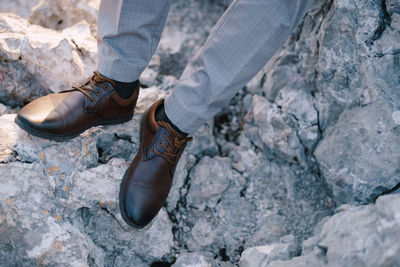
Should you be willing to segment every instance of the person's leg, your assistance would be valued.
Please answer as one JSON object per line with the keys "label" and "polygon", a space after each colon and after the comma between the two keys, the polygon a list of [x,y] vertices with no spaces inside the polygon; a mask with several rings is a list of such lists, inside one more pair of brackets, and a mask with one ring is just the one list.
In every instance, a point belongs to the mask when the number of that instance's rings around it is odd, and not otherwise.
{"label": "person's leg", "polygon": [[128,83],[137,80],[142,72],[146,68],[158,45],[170,7],[170,0],[102,0],[100,6],[98,18],[98,50],[99,56],[98,69],[101,74],[116,81]]}
{"label": "person's leg", "polygon": [[[159,211],[167,197],[172,184],[173,177],[176,166],[182,154],[187,142],[192,139],[181,132],[192,133],[199,127],[214,116],[222,107],[228,103],[232,96],[254,76],[267,62],[286,40],[288,36],[306,12],[313,0],[235,0],[224,14],[217,24],[204,46],[188,65],[171,95],[165,101],[161,99],[148,108],[142,117],[140,131],[141,139],[139,150],[125,174],[121,183],[119,200],[122,219],[130,225],[136,228],[142,228],[150,223]],[[164,112],[164,106],[166,114],[175,126],[156,114]]]}
{"label": "person's leg", "polygon": [[83,83],[75,86],[71,89],[41,97],[33,101],[20,110],[15,121],[21,128],[34,135],[45,138],[61,141],[73,138],[92,126],[106,124],[115,124],[127,121],[132,118],[138,97],[140,85],[138,79],[142,72],[148,64],[158,44],[170,6],[170,0],[102,0],[99,13],[98,24],[98,39],[99,61],[98,68],[100,72],[96,72]]}
{"label": "person's leg", "polygon": [[172,93],[165,101],[165,111],[170,120],[183,132],[192,133],[198,128],[213,117],[222,107],[226,106],[231,98],[259,71],[284,43],[315,0],[234,0],[215,26],[202,49],[196,54],[186,67],[182,76],[176,85]]}

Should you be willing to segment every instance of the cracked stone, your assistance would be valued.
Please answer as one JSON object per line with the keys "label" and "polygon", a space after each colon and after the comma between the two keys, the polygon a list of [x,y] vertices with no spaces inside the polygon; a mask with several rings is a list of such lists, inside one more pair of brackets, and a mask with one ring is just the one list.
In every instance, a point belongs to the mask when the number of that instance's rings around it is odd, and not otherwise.
{"label": "cracked stone", "polygon": [[[49,0],[45,1],[40,1],[32,10],[28,20],[30,23],[39,25],[43,27],[58,30],[62,30],[72,26],[82,21],[86,21],[89,24],[95,25],[97,21],[97,16],[100,0],[55,0]],[[92,30],[94,34],[96,29],[94,26]]]}
{"label": "cracked stone", "polygon": [[[95,68],[97,60],[97,47],[96,40],[90,35],[89,25],[85,23],[81,23],[67,29],[62,32],[58,32],[35,25],[31,25],[26,21],[17,16],[10,14],[0,16],[0,24],[2,29],[0,35],[0,50],[3,58],[13,61],[17,61],[25,66],[26,70],[34,76],[40,83],[44,90],[48,89],[54,92],[69,88],[81,80],[89,76]],[[28,92],[16,92],[17,94],[28,95],[30,85],[20,90],[28,90]],[[18,83],[18,76],[15,76],[13,82]],[[12,88],[4,88],[10,92]],[[33,100],[29,99],[21,99],[24,101]]]}
{"label": "cracked stone", "polygon": [[199,207],[203,207],[206,205],[209,207],[215,207],[216,203],[223,193],[228,187],[233,179],[235,179],[235,173],[232,171],[229,159],[219,158],[211,158],[206,156],[195,166],[191,174],[191,187],[187,199],[188,205],[193,205]]}
{"label": "cracked stone", "polygon": [[398,232],[400,231],[400,194],[379,197],[375,204],[363,206],[346,206],[343,211],[326,220],[326,221],[313,237],[304,242],[303,246],[302,255],[294,258],[289,261],[274,261],[267,265],[272,267],[288,266],[343,266],[347,265],[356,266],[395,266],[400,264],[400,260],[398,256],[400,252],[400,245],[397,241]]}
{"label": "cracked stone", "polygon": [[398,1],[394,0],[385,0],[384,2],[386,3],[387,11],[389,14],[394,15],[394,13],[396,13],[400,14],[400,3]]}
{"label": "cracked stone", "polygon": [[252,247],[245,250],[242,254],[241,258],[239,262],[239,267],[267,266],[270,262],[278,260],[288,260],[294,256],[297,252],[293,234],[281,238],[281,242],[269,244],[268,245]]}
{"label": "cracked stone", "polygon": [[393,14],[391,17],[392,21],[391,19],[391,24],[392,28],[393,28],[398,31],[400,31],[400,14]]}
{"label": "cracked stone", "polygon": [[357,200],[364,202],[372,201],[379,195],[385,191],[393,187],[400,182],[398,177],[399,171],[398,167],[399,159],[396,155],[400,145],[400,137],[397,125],[392,117],[393,111],[392,106],[383,99],[365,107],[357,108],[342,113],[335,127],[328,128],[325,134],[325,138],[321,141],[315,151],[315,155],[323,174],[333,191],[333,193],[340,202],[344,203]]}
{"label": "cracked stone", "polygon": [[295,129],[296,120],[288,114],[282,112],[282,110],[275,104],[269,102],[265,98],[255,95],[253,98],[252,106],[246,117],[246,122],[248,122],[248,126],[245,126],[245,133],[247,137],[253,140],[258,140],[270,151],[281,158],[290,161],[294,161],[296,157],[298,160],[303,158],[303,148],[296,134]]}

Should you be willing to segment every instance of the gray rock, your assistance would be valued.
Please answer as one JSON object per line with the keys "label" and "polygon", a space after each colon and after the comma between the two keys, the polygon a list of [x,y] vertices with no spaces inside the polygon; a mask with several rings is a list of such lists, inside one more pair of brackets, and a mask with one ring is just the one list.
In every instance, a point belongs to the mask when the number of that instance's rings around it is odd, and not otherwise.
{"label": "gray rock", "polygon": [[0,133],[0,140],[2,140],[0,144],[0,162],[5,162],[10,161],[15,154],[13,152],[13,148],[16,143],[17,139],[17,134],[15,130],[15,126],[16,127],[13,122],[14,122],[15,115],[9,114],[4,115],[0,116],[0,126],[1,124]]}
{"label": "gray rock", "polygon": [[379,197],[375,205],[371,204],[366,206],[356,207],[347,206],[340,212],[327,220],[319,231],[311,238],[304,242],[302,255],[289,261],[276,261],[272,262],[267,266],[396,266],[400,264],[400,245],[398,241],[398,234],[400,230],[400,194]]}
{"label": "gray rock", "polygon": [[[71,177],[71,183],[68,189],[68,198],[63,200],[63,205],[65,205],[72,209],[77,209],[81,207],[87,207],[99,205],[108,209],[117,211],[118,207],[118,202],[119,184],[128,166],[128,165],[124,160],[118,159],[113,159],[107,164],[103,164],[91,169],[80,172],[75,170]],[[116,217],[118,212],[114,212]]]}
{"label": "gray rock", "polygon": [[316,149],[315,154],[324,176],[331,187],[335,196],[343,203],[356,200],[366,202],[374,200],[380,194],[394,187],[400,182],[398,165],[400,161],[397,156],[397,152],[400,148],[400,136],[398,132],[397,113],[390,104],[383,100],[370,105],[343,112],[335,126],[326,129],[325,136]]}
{"label": "gray rock", "polygon": [[227,262],[221,261],[208,258],[201,254],[196,252],[191,252],[193,253],[184,253],[179,255],[176,261],[172,266],[175,267],[230,267],[237,266]]}
{"label": "gray rock", "polygon": [[62,209],[55,204],[50,182],[43,174],[39,164],[8,163],[10,165],[1,165],[0,169],[1,199],[0,210],[1,218],[0,222],[2,226],[0,230],[2,238],[1,246],[6,249],[1,249],[0,256],[1,262],[7,262],[12,259],[10,263],[27,262],[34,261],[38,264],[54,264],[66,266],[85,265],[89,254],[98,265],[102,263],[102,253],[85,234],[67,220],[62,219]]}
{"label": "gray rock", "polygon": [[207,259],[202,255],[197,253],[188,253],[179,255],[176,261],[172,266],[175,267],[211,267],[211,264],[209,264]]}
{"label": "gray rock", "polygon": [[[40,95],[48,89],[54,92],[69,88],[74,84],[92,74],[97,61],[97,47],[95,38],[91,37],[89,25],[85,23],[81,23],[67,29],[62,32],[58,32],[31,24],[17,16],[10,14],[0,16],[0,52],[3,59],[12,62],[13,69],[5,71],[3,71],[3,76],[6,74],[12,75],[5,80],[5,87],[0,90],[7,91],[9,95],[24,102],[32,100],[32,97]],[[18,91],[14,91],[11,81],[17,84],[21,80],[28,86],[30,74],[35,78],[32,81],[32,91],[30,96],[30,91],[31,86],[22,87],[21,85],[15,87]],[[45,91],[40,91],[38,83],[39,82]]]}
{"label": "gray rock", "polygon": [[400,28],[400,14],[395,13],[395,15],[394,13],[391,17],[391,25],[394,29],[399,30]]}
{"label": "gray rock", "polygon": [[281,243],[274,243],[262,246],[252,247],[247,249],[242,253],[241,258],[239,262],[239,267],[260,267],[267,266],[270,262],[278,260],[287,260],[293,257],[297,251],[293,235],[289,235],[281,238]]}
{"label": "gray rock", "polygon": [[[177,216],[181,228],[180,235],[187,239],[187,243],[190,250],[197,251],[201,249],[207,257],[212,257],[215,251],[221,250],[222,260],[226,261],[226,257],[238,258],[237,245],[244,241],[245,237],[248,233],[249,218],[253,208],[251,204],[245,199],[238,199],[240,196],[241,183],[245,183],[238,173],[232,170],[230,160],[227,158],[216,157],[212,158],[204,157],[194,167],[190,172],[190,186],[186,195],[184,205],[186,212]],[[234,204],[236,207],[232,208]]]}
{"label": "gray rock", "polygon": [[279,162],[271,161],[261,158],[259,165],[255,166],[248,176],[245,190],[241,192],[256,208],[252,222],[255,224],[250,228],[255,230],[248,238],[246,242],[246,247],[262,245],[275,242],[281,237],[288,234],[292,234],[303,237],[311,234],[316,223],[322,218],[331,214],[331,210],[335,205],[327,191],[327,186],[316,175],[312,175],[305,171],[301,167],[290,165],[285,165]]}
{"label": "gray rock", "polygon": [[[62,30],[82,21],[85,21],[90,24],[95,25],[97,21],[97,15],[100,2],[99,0],[85,0],[81,1],[73,0],[49,0],[45,1],[42,1],[37,5],[32,8],[31,13],[27,20],[31,23],[39,25],[43,27],[58,30]],[[93,27],[93,34],[95,31],[96,27]]]}
{"label": "gray rock", "polygon": [[188,204],[199,207],[203,207],[206,205],[209,207],[215,207],[217,201],[228,187],[236,175],[232,169],[229,159],[219,158],[211,158],[206,156],[202,158],[200,162],[196,165],[190,175],[191,179],[191,187],[187,197]]}
{"label": "gray rock", "polygon": [[43,87],[38,79],[28,71],[26,66],[17,59],[10,59],[0,48],[0,102],[1,102],[9,106],[16,107],[22,106],[22,105],[35,99],[35,98],[49,93],[49,90]]}
{"label": "gray rock", "polygon": [[8,109],[7,108],[7,107],[2,104],[0,104],[0,116],[6,113]]}
{"label": "gray rock", "polygon": [[299,128],[302,128],[313,125],[316,125],[318,120],[318,115],[313,105],[313,99],[310,93],[306,91],[302,90],[296,90],[289,88],[283,88],[279,93],[275,102],[281,109],[283,113],[291,115],[296,119],[299,124]]}
{"label": "gray rock", "polygon": [[241,142],[239,143],[243,144],[230,152],[229,156],[232,161],[232,165],[233,169],[234,169],[244,174],[244,175],[249,172],[256,166],[261,163],[260,162],[260,156],[252,149],[250,149],[245,146],[244,147],[244,142],[248,141],[248,139],[246,140],[242,134],[240,137]]}
{"label": "gray rock", "polygon": [[[394,187],[399,181],[395,178],[398,174],[393,166],[398,165],[391,149],[381,150],[390,142],[396,146],[396,126],[399,95],[398,91],[400,83],[395,72],[399,72],[399,65],[395,58],[398,50],[399,36],[396,25],[398,4],[392,1],[386,1],[386,7],[375,1],[341,1],[316,1],[293,37],[289,39],[279,54],[271,60],[264,76],[259,79],[265,96],[255,96],[244,126],[245,135],[252,140],[255,146],[282,159],[292,161],[299,160],[301,165],[315,166],[315,160],[308,158],[320,141],[318,151],[314,155],[317,159],[317,164],[322,170],[323,178],[327,180],[339,202],[360,201],[371,201],[378,195]],[[362,129],[366,123],[369,128],[364,139],[360,142],[361,134],[352,133],[354,124]],[[392,27],[386,23],[389,19],[394,22]],[[302,155],[306,148],[308,153]],[[385,174],[381,180],[380,173]],[[295,117],[294,122],[289,119]],[[339,21],[341,26],[337,27]]]}
{"label": "gray rock", "polygon": [[393,15],[391,16],[396,15],[392,13],[396,13],[400,14],[400,5],[398,1],[394,0],[387,0],[385,1],[386,5],[387,11],[390,15]]}
{"label": "gray rock", "polygon": [[320,139],[321,136],[320,133],[319,127],[316,125],[301,129],[298,132],[298,136],[302,144],[306,148],[310,151],[313,151],[315,147],[315,146]]}
{"label": "gray rock", "polygon": [[124,224],[119,214],[118,203],[118,196],[119,184],[126,165],[114,160],[109,163],[84,172],[75,174],[72,179],[72,185],[64,190],[69,191],[66,198],[58,198],[54,190],[52,179],[43,172],[40,164],[12,163],[0,166],[1,202],[0,208],[1,214],[1,237],[12,237],[1,240],[1,245],[11,248],[12,256],[5,253],[0,253],[0,258],[2,262],[8,257],[14,258],[16,263],[32,259],[44,265],[49,264],[56,264],[66,266],[86,265],[89,257],[98,265],[108,265],[119,258],[130,259],[135,256],[137,260],[145,260],[149,261],[159,259],[170,251],[173,243],[172,226],[165,211],[161,211],[153,223],[144,231],[135,231]]}
{"label": "gray rock", "polygon": [[199,157],[201,157],[205,155],[211,156],[215,156],[218,152],[218,148],[215,141],[214,137],[212,134],[212,127],[210,122],[208,122],[198,129],[193,135],[194,139],[193,141],[188,143],[186,150],[189,152],[187,153],[193,154]]}
{"label": "gray rock", "polygon": [[255,95],[252,102],[252,106],[246,117],[246,122],[250,125],[245,127],[245,132],[246,136],[253,140],[259,140],[258,142],[263,144],[269,152],[287,161],[292,162],[296,159],[298,160],[304,157],[304,151],[296,132],[295,125],[297,125],[297,120],[292,116],[283,112],[281,108],[275,104],[269,102],[261,96]]}
{"label": "gray rock", "polygon": [[17,14],[17,15],[26,19],[30,16],[32,8],[39,3],[40,0],[24,0],[20,1],[0,1],[0,12],[3,13],[12,13]]}
{"label": "gray rock", "polygon": [[274,212],[268,212],[262,215],[262,217],[258,219],[256,230],[247,241],[246,244],[248,247],[270,243],[275,243],[279,242],[280,238],[285,237],[288,233],[287,227],[285,225],[285,217],[278,215]]}
{"label": "gray rock", "polygon": [[[280,238],[291,233],[311,234],[314,225],[321,218],[329,214],[332,203],[326,192],[326,187],[315,178],[298,170],[269,161],[261,154],[241,147],[237,152],[231,151],[232,161],[218,157],[201,159],[190,172],[190,183],[183,207],[183,213],[174,213],[179,222],[178,239],[184,241],[191,251],[201,251],[207,255],[219,251],[217,258],[234,262],[238,261],[241,251],[247,247],[263,245],[270,243],[279,242]],[[229,165],[235,166],[234,160],[238,161],[249,155],[242,163],[242,174],[233,171]],[[210,173],[215,180],[209,179]],[[299,248],[296,241],[295,251]],[[223,170],[217,171],[222,166]],[[246,139],[242,138],[244,144]]]}

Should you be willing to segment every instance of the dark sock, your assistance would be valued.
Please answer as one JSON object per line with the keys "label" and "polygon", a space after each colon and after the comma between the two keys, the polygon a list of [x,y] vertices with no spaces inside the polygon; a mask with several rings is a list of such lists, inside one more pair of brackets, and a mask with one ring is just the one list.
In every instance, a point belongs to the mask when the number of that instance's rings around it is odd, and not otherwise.
{"label": "dark sock", "polygon": [[137,86],[138,81],[127,83],[116,81],[115,80],[116,87],[115,89],[120,97],[124,99],[129,99],[127,98],[131,97],[135,90],[135,89]]}
{"label": "dark sock", "polygon": [[170,121],[165,112],[164,105],[165,104],[161,104],[156,110],[155,117],[157,122],[158,121],[162,121],[166,122],[171,125],[172,128],[180,134],[186,137],[188,136],[188,133],[183,132],[176,126]]}

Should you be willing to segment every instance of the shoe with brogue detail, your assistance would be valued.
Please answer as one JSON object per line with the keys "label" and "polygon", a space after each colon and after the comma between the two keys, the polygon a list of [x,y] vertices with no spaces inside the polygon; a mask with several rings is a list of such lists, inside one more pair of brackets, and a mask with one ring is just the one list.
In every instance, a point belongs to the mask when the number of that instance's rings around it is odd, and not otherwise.
{"label": "shoe with brogue detail", "polygon": [[143,115],[140,126],[140,145],[137,154],[127,170],[121,182],[119,198],[119,204],[122,217],[127,224],[137,229],[142,228],[149,224],[158,213],[165,201],[170,190],[176,166],[184,150],[188,141],[193,139],[190,137],[186,137],[175,131],[169,123],[162,121],[156,121],[155,117],[156,109],[163,103],[164,99],[160,99],[151,106]]}
{"label": "shoe with brogue detail", "polygon": [[128,121],[132,118],[138,97],[140,85],[139,80],[135,81],[133,88],[133,95],[126,99],[121,98],[115,90],[116,86],[114,81],[106,77],[102,76],[99,72],[95,71],[93,76],[89,77],[87,81],[78,86],[72,87],[71,89],[44,96],[37,99],[28,104],[21,109],[15,119],[16,124],[29,133],[36,136],[57,141],[63,141],[68,140],[77,136],[86,130],[94,126],[101,125],[116,124]]}

